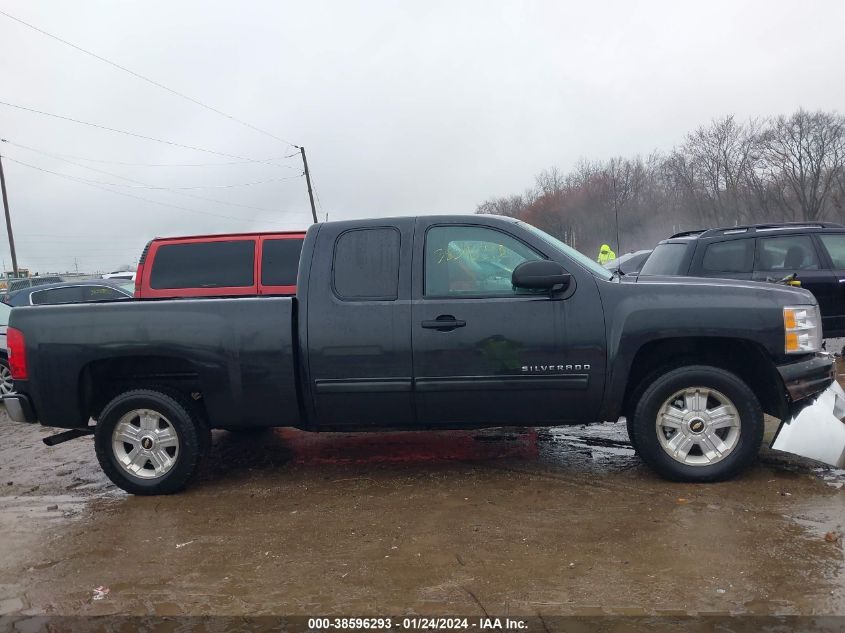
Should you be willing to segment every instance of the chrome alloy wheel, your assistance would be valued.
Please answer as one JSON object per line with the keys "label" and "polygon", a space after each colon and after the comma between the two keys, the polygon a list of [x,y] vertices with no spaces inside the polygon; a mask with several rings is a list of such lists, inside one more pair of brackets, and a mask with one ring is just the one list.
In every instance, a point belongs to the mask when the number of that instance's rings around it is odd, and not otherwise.
{"label": "chrome alloy wheel", "polygon": [[10,395],[10,394],[14,393],[14,385],[11,373],[9,367],[1,362],[0,365],[0,396]]}
{"label": "chrome alloy wheel", "polygon": [[115,425],[112,435],[112,445],[115,461],[128,473],[141,479],[153,479],[162,477],[169,472],[176,463],[179,449],[179,438],[173,425],[162,415],[151,409],[135,409],[124,414]]}
{"label": "chrome alloy wheel", "polygon": [[656,420],[656,431],[661,446],[665,452],[677,461],[689,466],[703,466],[716,463],[726,458],[736,447],[740,439],[741,421],[736,407],[726,396],[717,390],[705,387],[690,387],[672,394],[659,409]]}

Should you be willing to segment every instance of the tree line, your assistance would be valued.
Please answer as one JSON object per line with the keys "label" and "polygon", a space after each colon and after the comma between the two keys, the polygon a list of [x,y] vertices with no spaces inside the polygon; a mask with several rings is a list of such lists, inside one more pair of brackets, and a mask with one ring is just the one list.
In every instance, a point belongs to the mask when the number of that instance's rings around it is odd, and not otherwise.
{"label": "tree line", "polygon": [[766,222],[845,222],[845,117],[835,112],[797,110],[794,114],[740,122],[733,114],[717,119],[686,134],[682,143],[668,152],[656,151],[647,156],[618,157],[603,161],[580,160],[568,173],[552,166],[536,176],[534,186],[520,194],[488,199],[477,206],[476,213],[498,214],[523,219],[590,255],[595,255],[602,243],[609,243],[618,253],[653,247],[659,240],[681,230]]}

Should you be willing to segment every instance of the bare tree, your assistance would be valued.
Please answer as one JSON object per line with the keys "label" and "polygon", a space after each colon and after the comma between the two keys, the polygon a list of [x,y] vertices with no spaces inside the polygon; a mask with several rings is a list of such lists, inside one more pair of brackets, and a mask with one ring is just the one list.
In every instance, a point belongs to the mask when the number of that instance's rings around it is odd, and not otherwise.
{"label": "bare tree", "polygon": [[484,214],[501,215],[509,217],[519,217],[528,206],[521,195],[512,195],[511,196],[498,198],[491,198],[477,205],[475,213],[480,214]]}
{"label": "bare tree", "polygon": [[596,252],[601,243],[612,243],[617,226],[616,249],[621,255],[621,239],[627,250],[650,247],[675,231],[760,221],[817,220],[826,217],[845,221],[845,124],[840,114],[799,111],[788,117],[740,123],[732,116],[721,117],[687,135],[682,143],[667,156],[656,152],[644,159],[619,157],[603,162],[582,158],[567,172],[551,166],[536,177],[533,187],[517,195],[490,199],[477,206],[477,213],[495,213],[524,219],[590,254]]}
{"label": "bare tree", "polygon": [[642,160],[638,157],[634,159],[627,159],[618,157],[610,159],[602,171],[601,175],[606,187],[605,194],[606,204],[613,214],[616,236],[616,249],[618,253],[622,254],[620,235],[620,213],[624,213],[639,194],[644,180],[645,172]]}
{"label": "bare tree", "polygon": [[552,167],[542,171],[535,177],[536,188],[538,195],[556,195],[563,191],[566,185],[566,177],[560,169],[556,167]]}
{"label": "bare tree", "polygon": [[787,117],[780,115],[762,135],[766,161],[772,178],[781,180],[782,186],[782,202],[801,220],[810,221],[820,220],[825,216],[829,202],[845,165],[845,120],[838,114],[822,112],[809,112],[802,109]]}
{"label": "bare tree", "polygon": [[749,179],[754,170],[757,151],[759,122],[752,120],[746,126],[737,122],[732,114],[712,121],[710,125],[700,127],[688,135],[681,147],[673,153],[670,164],[675,171],[676,182],[683,187],[704,220],[710,223],[728,225],[748,221],[752,213],[748,200]]}

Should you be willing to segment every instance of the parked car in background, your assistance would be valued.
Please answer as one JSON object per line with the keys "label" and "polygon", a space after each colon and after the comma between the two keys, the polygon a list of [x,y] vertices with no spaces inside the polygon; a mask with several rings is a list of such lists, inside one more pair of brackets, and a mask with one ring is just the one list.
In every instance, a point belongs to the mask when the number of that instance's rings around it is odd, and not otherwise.
{"label": "parked car in background", "polygon": [[58,283],[65,281],[58,275],[43,275],[24,278],[11,278],[6,280],[5,287],[2,292],[0,299],[5,300],[11,294],[20,290],[37,286]]}
{"label": "parked car in background", "polygon": [[7,328],[11,310],[11,306],[0,302],[0,397],[10,394],[14,392],[13,382],[8,363],[7,340]]}
{"label": "parked car in background", "polygon": [[48,305],[133,299],[133,283],[117,280],[82,280],[73,282],[66,282],[33,287],[24,289],[11,294],[4,302],[10,306]]}
{"label": "parked car in background", "polygon": [[135,271],[116,271],[108,273],[101,275],[101,279],[127,280],[134,281],[136,277]]}
{"label": "parked car in background", "polygon": [[157,238],[151,241],[142,253],[136,276],[135,297],[139,299],[273,295],[294,295],[304,232],[281,232],[277,233],[257,233]]}
{"label": "parked car in background", "polygon": [[786,223],[782,224],[763,224],[682,232],[665,239],[657,246],[640,271],[640,279],[657,275],[688,276],[764,281],[778,281],[794,274],[801,287],[813,293],[820,306],[825,337],[845,337],[845,225],[830,223]]}
{"label": "parked car in background", "polygon": [[620,271],[624,274],[637,274],[652,251],[651,249],[645,249],[627,253],[602,265],[612,272]]}

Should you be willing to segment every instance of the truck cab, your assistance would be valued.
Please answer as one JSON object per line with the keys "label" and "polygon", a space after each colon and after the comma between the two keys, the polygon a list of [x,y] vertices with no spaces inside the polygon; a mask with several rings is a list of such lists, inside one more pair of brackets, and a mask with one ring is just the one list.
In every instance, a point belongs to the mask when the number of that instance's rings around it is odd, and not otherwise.
{"label": "truck cab", "polygon": [[[609,280],[611,274],[587,258],[558,262],[562,273],[568,275],[567,286],[557,291],[513,287],[512,273],[523,263],[560,260],[559,247],[531,230],[511,231],[496,218],[473,217],[472,223],[445,216],[325,224],[309,238],[324,246],[312,251],[321,254],[307,264],[310,272],[301,293],[300,310],[307,323],[308,375],[317,377],[313,383],[313,415],[322,427],[373,425],[375,416],[402,426],[448,427],[519,424],[527,418],[544,425],[593,418],[598,412],[605,381],[604,320],[595,275]],[[384,408],[371,409],[372,396],[377,395]]]}

